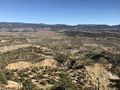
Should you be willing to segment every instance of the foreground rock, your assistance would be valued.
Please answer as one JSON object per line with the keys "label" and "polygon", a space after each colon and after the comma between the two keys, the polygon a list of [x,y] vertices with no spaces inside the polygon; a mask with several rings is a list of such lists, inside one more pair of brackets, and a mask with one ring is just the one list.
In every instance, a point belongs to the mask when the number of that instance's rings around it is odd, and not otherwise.
{"label": "foreground rock", "polygon": [[20,84],[19,84],[16,82],[12,81],[8,81],[8,85],[6,85],[7,90],[11,90],[9,89],[15,90],[19,90],[21,88]]}

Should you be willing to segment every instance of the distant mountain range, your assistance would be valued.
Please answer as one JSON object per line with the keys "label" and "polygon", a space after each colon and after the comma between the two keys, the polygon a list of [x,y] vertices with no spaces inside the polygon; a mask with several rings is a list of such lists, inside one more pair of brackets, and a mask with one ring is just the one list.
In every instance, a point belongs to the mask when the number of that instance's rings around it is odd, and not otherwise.
{"label": "distant mountain range", "polygon": [[108,30],[115,31],[120,31],[120,25],[110,25],[112,26],[108,25],[102,25],[90,24],[86,24],[72,25],[58,24],[51,25],[47,24],[41,24],[27,23],[21,23],[17,22],[19,23],[13,22],[0,22],[0,31],[9,31],[13,32],[18,31],[25,31],[23,32],[32,31],[47,30],[56,30],[54,31],[58,30],[56,31],[61,30],[94,30],[101,31],[106,30],[104,31]]}

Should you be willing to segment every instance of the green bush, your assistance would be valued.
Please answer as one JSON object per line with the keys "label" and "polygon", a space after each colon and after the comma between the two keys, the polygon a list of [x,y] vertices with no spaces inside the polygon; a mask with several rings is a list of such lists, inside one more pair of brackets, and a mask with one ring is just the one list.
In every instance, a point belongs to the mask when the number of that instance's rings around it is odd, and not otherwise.
{"label": "green bush", "polygon": [[13,71],[6,70],[5,73],[7,80],[12,80],[14,78],[14,74]]}
{"label": "green bush", "polygon": [[57,53],[54,55],[54,59],[58,61],[59,63],[63,63],[68,59],[68,55],[67,55],[63,53]]}
{"label": "green bush", "polygon": [[21,84],[23,85],[22,90],[38,90],[36,85],[35,85],[30,81],[32,80],[26,80]]}
{"label": "green bush", "polygon": [[54,87],[53,86],[51,90],[79,90],[77,86],[73,84],[71,78],[64,74],[61,74],[60,77],[61,77],[60,82],[61,83],[56,84]]}
{"label": "green bush", "polygon": [[5,84],[9,83],[7,81],[6,75],[3,73],[1,72],[3,71],[0,71],[0,83]]}

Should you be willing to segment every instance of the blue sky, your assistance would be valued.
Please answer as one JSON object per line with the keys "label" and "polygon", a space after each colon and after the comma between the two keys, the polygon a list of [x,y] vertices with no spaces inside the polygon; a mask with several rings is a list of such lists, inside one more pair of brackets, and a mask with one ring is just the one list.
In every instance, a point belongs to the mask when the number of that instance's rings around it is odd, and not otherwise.
{"label": "blue sky", "polygon": [[120,0],[0,0],[0,22],[20,22],[37,23],[56,24],[73,24],[71,25],[78,24],[110,24],[108,25],[120,24]]}

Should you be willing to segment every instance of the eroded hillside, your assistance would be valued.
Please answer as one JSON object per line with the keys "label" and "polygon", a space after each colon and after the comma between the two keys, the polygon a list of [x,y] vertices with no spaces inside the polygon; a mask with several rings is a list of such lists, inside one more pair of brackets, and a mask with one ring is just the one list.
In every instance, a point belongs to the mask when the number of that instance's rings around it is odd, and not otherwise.
{"label": "eroded hillside", "polygon": [[7,90],[99,90],[119,90],[120,88],[120,36],[119,38],[120,33],[106,32],[91,32],[85,31],[87,32],[79,31],[70,31],[66,31],[62,30],[57,32],[49,30],[43,30],[45,31],[31,32],[1,32],[0,35],[0,89]]}

